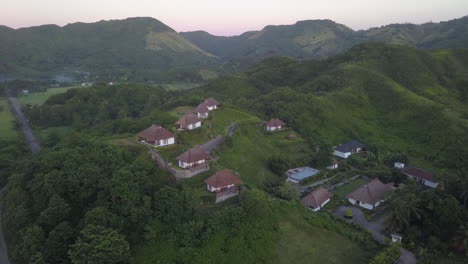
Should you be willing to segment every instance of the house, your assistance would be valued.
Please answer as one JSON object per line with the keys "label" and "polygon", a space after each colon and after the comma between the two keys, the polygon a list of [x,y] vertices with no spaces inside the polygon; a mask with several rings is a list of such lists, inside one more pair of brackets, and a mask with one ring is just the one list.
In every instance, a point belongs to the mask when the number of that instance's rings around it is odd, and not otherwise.
{"label": "house", "polygon": [[266,123],[266,130],[269,131],[278,131],[284,129],[284,128],[286,125],[286,123],[279,119],[271,119],[270,121]]}
{"label": "house", "polygon": [[412,178],[417,182],[432,188],[436,188],[438,185],[435,178],[433,174],[424,170],[417,168],[408,168],[404,170],[403,169],[402,173]]}
{"label": "house", "polygon": [[186,114],[182,117],[175,123],[178,130],[192,130],[201,127],[201,121],[196,115],[192,113],[187,113],[189,114]]}
{"label": "house", "polygon": [[202,103],[196,107],[194,111],[196,114],[198,118],[204,118],[202,119],[208,118],[209,112],[209,111],[208,107],[204,104]]}
{"label": "house", "polygon": [[399,169],[404,169],[405,167],[405,163],[399,162],[394,162],[394,168]]}
{"label": "house", "polygon": [[360,206],[366,209],[372,210],[380,205],[384,201],[386,196],[392,189],[391,184],[386,184],[382,183],[379,179],[375,179],[370,182],[360,187],[347,195],[348,200],[351,204]]}
{"label": "house", "polygon": [[199,146],[195,146],[195,147],[190,149],[177,157],[176,159],[178,162],[179,167],[183,168],[184,169],[189,169],[201,166],[207,167],[208,166],[208,162],[210,158],[209,154]]}
{"label": "house", "polygon": [[231,170],[225,169],[218,172],[210,177],[204,181],[206,183],[208,191],[216,193],[216,203],[223,201],[230,198],[238,195],[239,193],[238,184],[239,186],[242,182]]}
{"label": "house", "polygon": [[338,160],[334,159],[333,158],[332,164],[330,166],[326,167],[326,168],[330,170],[334,170],[338,168],[339,164]]}
{"label": "house", "polygon": [[365,145],[360,142],[356,140],[354,140],[334,147],[334,155],[343,158],[347,158],[352,154],[363,152],[365,148]]}
{"label": "house", "polygon": [[153,124],[153,125],[146,129],[138,133],[137,136],[139,138],[140,142],[151,145],[157,147],[170,145],[175,144],[175,135],[168,130],[160,126]]}
{"label": "house", "polygon": [[291,169],[286,172],[287,180],[288,181],[295,183],[299,183],[303,180],[314,176],[318,174],[320,171],[316,169],[306,166],[307,167],[303,167],[292,169]]}
{"label": "house", "polygon": [[207,185],[207,189],[211,192],[222,192],[229,189],[234,188],[238,185],[242,183],[240,179],[235,175],[234,175],[232,171],[227,169],[223,169],[225,170],[220,171],[208,178],[204,181]]}
{"label": "house", "polygon": [[220,103],[216,100],[213,98],[209,98],[205,100],[202,104],[207,107],[208,110],[211,111],[218,109]]}
{"label": "house", "polygon": [[25,89],[23,89],[22,92],[22,94],[26,96],[29,95],[29,90]]}
{"label": "house", "polygon": [[327,204],[333,196],[332,192],[331,194],[326,188],[320,187],[319,188],[315,190],[306,196],[301,200],[301,203],[306,207],[315,212],[319,211],[323,206]]}

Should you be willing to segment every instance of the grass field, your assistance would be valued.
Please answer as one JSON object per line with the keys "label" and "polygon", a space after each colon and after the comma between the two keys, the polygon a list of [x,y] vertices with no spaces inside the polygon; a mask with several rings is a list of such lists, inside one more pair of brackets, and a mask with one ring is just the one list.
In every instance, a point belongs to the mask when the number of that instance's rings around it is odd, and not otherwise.
{"label": "grass field", "polygon": [[280,222],[280,226],[281,238],[278,243],[277,256],[277,263],[281,264],[292,263],[300,264],[304,263],[366,263],[366,259],[365,252],[354,243],[347,238],[333,232],[327,231],[311,225],[305,222],[303,218],[297,217],[289,217]]}
{"label": "grass field", "polygon": [[351,193],[353,191],[359,187],[369,182],[368,181],[368,180],[362,178],[358,178],[333,190],[333,194],[334,194],[336,199],[345,199],[347,194]]}
{"label": "grass field", "polygon": [[168,91],[175,91],[188,90],[197,87],[201,86],[203,84],[193,83],[174,83],[172,84],[158,84],[158,86],[161,86]]}
{"label": "grass field", "polygon": [[24,105],[26,104],[37,105],[41,105],[52,95],[64,93],[70,89],[75,88],[80,88],[77,86],[72,86],[68,87],[50,88],[48,88],[46,92],[30,93],[29,95],[25,96],[19,96],[18,98],[20,102]]}
{"label": "grass field", "polygon": [[10,139],[16,137],[16,132],[14,128],[14,116],[10,109],[8,102],[6,98],[0,98],[0,139]]}

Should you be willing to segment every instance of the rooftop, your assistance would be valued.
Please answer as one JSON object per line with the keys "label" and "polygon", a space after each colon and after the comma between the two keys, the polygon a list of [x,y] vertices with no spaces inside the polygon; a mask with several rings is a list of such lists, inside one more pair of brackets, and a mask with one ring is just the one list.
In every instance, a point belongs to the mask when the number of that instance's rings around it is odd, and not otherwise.
{"label": "rooftop", "polygon": [[345,153],[348,152],[352,152],[353,149],[359,148],[363,148],[366,146],[360,142],[356,140],[352,140],[352,141],[347,142],[337,146],[334,149],[341,152]]}

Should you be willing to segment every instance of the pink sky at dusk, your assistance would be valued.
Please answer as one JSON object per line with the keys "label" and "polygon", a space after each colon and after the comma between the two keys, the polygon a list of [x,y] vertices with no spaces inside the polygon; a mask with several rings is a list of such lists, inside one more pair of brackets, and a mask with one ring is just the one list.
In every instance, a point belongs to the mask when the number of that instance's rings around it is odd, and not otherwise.
{"label": "pink sky at dusk", "polygon": [[69,23],[80,22],[95,22],[100,20],[123,19],[128,17],[145,16],[153,17],[159,20],[178,31],[204,30],[216,35],[236,35],[251,30],[259,30],[267,25],[292,24],[299,20],[316,19],[331,19],[355,29],[362,29],[394,23],[419,23],[444,21],[468,15],[468,0],[287,0],[235,0],[231,1],[209,0],[168,0],[164,1],[156,0],[1,0],[0,7],[0,24],[15,28],[47,24],[65,25]]}

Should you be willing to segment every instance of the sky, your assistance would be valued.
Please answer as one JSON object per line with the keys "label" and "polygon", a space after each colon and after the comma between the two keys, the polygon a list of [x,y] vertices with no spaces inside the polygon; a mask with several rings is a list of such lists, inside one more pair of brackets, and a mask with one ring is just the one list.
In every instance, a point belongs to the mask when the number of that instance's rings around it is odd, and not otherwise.
{"label": "sky", "polygon": [[61,26],[76,22],[93,22],[112,19],[123,19],[129,17],[145,16],[154,17],[177,31],[185,31],[204,30],[216,35],[237,35],[249,30],[259,30],[268,25],[292,24],[299,20],[316,19],[330,19],[350,27],[356,30],[385,25],[392,23],[419,23],[444,21],[468,15],[468,0],[52,0],[0,0],[0,25],[4,25],[14,28],[26,27],[47,24],[56,24]]}

